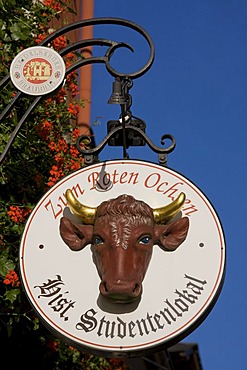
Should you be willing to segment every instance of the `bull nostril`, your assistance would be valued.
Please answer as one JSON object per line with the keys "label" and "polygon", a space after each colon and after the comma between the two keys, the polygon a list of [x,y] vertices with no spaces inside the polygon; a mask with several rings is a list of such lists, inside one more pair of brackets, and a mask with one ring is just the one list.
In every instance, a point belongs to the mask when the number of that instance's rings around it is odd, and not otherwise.
{"label": "bull nostril", "polygon": [[106,282],[101,282],[100,285],[100,291],[103,295],[104,294],[108,293],[108,291],[107,287]]}
{"label": "bull nostril", "polygon": [[133,292],[135,295],[139,295],[139,294],[141,290],[141,285],[139,284],[135,284],[133,291]]}

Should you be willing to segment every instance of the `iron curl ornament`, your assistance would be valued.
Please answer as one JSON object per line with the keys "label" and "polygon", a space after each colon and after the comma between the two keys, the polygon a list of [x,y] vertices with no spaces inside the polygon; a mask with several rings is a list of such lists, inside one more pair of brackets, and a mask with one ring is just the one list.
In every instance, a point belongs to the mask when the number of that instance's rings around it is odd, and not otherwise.
{"label": "iron curl ornament", "polygon": [[[115,80],[113,83],[113,94],[107,103],[114,104],[119,104],[121,108],[120,119],[107,122],[107,134],[97,147],[92,147],[91,136],[79,136],[77,143],[77,148],[84,158],[86,164],[92,164],[95,158],[107,144],[113,146],[123,146],[123,158],[128,159],[127,148],[130,146],[142,146],[147,144],[154,152],[158,154],[158,160],[161,165],[166,165],[167,159],[167,154],[174,150],[176,143],[174,137],[168,133],[161,136],[161,144],[164,145],[164,140],[168,140],[172,143],[167,147],[159,147],[155,145],[145,133],[146,124],[143,120],[137,117],[133,116],[131,111],[132,99],[129,91],[133,85],[133,80],[143,76],[151,67],[153,63],[155,54],[154,46],[151,37],[142,27],[131,21],[119,18],[107,18],[96,18],[75,22],[62,27],[45,38],[36,48],[44,48],[58,54],[58,57],[63,58],[68,54],[76,51],[79,56],[77,60],[68,67],[65,67],[64,75],[64,79],[72,72],[79,69],[88,64],[104,64],[107,71]],[[51,42],[60,36],[74,30],[89,26],[96,26],[99,25],[114,25],[126,27],[135,31],[141,35],[147,41],[149,48],[149,55],[146,63],[138,70],[127,74],[114,69],[111,64],[111,58],[116,51],[121,48],[126,48],[133,52],[133,47],[127,43],[101,38],[95,38],[84,40],[80,40],[70,44],[62,49],[57,53],[50,46]],[[6,119],[21,98],[30,96],[32,99],[28,108],[22,116],[11,134],[9,139],[3,151],[0,156],[0,164],[4,161],[21,128],[32,112],[40,103],[45,98],[55,94],[62,88],[64,80],[58,84],[52,91],[42,91],[42,93],[31,93],[19,88],[10,72],[0,82],[0,89],[3,90],[10,81],[16,86],[18,91],[12,101],[8,104],[0,115],[0,123]],[[108,48],[103,56],[94,56],[87,58],[83,58],[83,49],[90,46],[103,46]],[[20,54],[13,60],[10,71],[14,69],[13,64],[15,60],[21,69],[26,57],[17,59]],[[15,71],[15,77],[20,78],[17,71]],[[36,47],[31,47],[26,50],[32,50]],[[54,81],[49,81],[52,86]],[[22,53],[25,55],[25,49]]]}

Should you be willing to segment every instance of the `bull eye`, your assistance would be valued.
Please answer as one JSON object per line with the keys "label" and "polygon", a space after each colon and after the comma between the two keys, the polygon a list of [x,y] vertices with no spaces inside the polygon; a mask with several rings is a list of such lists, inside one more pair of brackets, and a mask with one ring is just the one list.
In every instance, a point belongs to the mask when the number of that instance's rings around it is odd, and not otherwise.
{"label": "bull eye", "polygon": [[103,244],[103,240],[100,236],[96,235],[94,236],[93,237],[93,244],[98,245]]}
{"label": "bull eye", "polygon": [[144,235],[146,236],[142,236],[139,240],[139,243],[142,244],[146,245],[149,244],[150,240],[151,240],[151,236],[147,235]]}

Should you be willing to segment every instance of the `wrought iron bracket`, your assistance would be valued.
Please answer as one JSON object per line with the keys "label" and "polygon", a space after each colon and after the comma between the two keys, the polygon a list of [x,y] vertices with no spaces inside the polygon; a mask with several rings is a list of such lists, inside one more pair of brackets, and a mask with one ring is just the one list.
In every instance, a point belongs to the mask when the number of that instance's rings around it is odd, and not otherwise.
{"label": "wrought iron bracket", "polygon": [[[109,103],[119,104],[121,108],[120,120],[114,121],[112,126],[108,125],[108,133],[98,146],[92,148],[92,142],[90,137],[82,136],[78,138],[77,147],[80,153],[84,156],[85,164],[92,164],[95,156],[99,154],[106,144],[113,146],[119,145],[117,138],[121,137],[121,143],[123,147],[123,158],[128,158],[127,148],[134,145],[141,146],[147,144],[154,152],[158,153],[159,164],[166,165],[167,156],[175,147],[175,140],[172,135],[166,134],[161,137],[161,144],[164,145],[164,139],[170,139],[171,145],[166,148],[161,148],[153,144],[145,133],[145,122],[139,119],[134,120],[130,108],[132,104],[132,99],[129,91],[133,84],[133,80],[143,76],[152,66],[154,59],[154,46],[151,37],[143,28],[131,21],[119,18],[95,18],[81,21],[79,21],[62,27],[47,37],[41,42],[40,46],[47,46],[58,37],[65,34],[70,31],[88,26],[105,25],[115,25],[127,27],[139,33],[147,41],[149,48],[149,55],[145,64],[138,70],[128,74],[123,73],[114,69],[110,63],[112,57],[116,50],[123,47],[127,48],[133,52],[134,50],[129,44],[101,38],[80,40],[65,47],[58,53],[63,57],[71,52],[81,50],[86,47],[95,45],[108,47],[104,56],[93,56],[84,60],[83,56],[67,68],[65,76],[86,65],[98,63],[105,64],[106,69],[115,79],[115,84],[120,90],[116,100],[114,94],[114,99],[110,99]],[[22,126],[36,107],[46,97],[43,95],[34,98],[14,129],[3,151],[0,155],[0,164],[2,163],[19,132]],[[0,115],[0,123],[6,119],[20,99],[26,96],[23,92],[17,91],[16,95]],[[5,88],[10,79],[10,73],[0,81],[0,89]],[[131,134],[136,136],[131,142],[130,138]],[[81,147],[83,142],[84,148]],[[118,122],[115,126],[114,122]]]}
{"label": "wrought iron bracket", "polygon": [[[122,131],[122,126],[116,127],[109,132],[101,142],[97,146],[92,149],[82,149],[82,144],[85,148],[91,145],[91,140],[90,136],[81,135],[78,139],[76,145],[79,152],[83,155],[84,159],[86,165],[90,165],[94,163],[95,158],[109,142],[113,136],[117,133]],[[167,154],[172,152],[175,148],[176,144],[175,140],[173,136],[169,134],[164,134],[161,138],[161,144],[163,145],[165,144],[164,140],[169,139],[171,142],[170,146],[166,148],[162,148],[155,145],[150,139],[141,129],[136,127],[132,125],[126,125],[125,129],[128,133],[128,131],[133,131],[142,137],[145,142],[154,152],[158,154],[158,158],[159,164],[165,166],[167,162]],[[129,159],[127,154],[125,159]]]}

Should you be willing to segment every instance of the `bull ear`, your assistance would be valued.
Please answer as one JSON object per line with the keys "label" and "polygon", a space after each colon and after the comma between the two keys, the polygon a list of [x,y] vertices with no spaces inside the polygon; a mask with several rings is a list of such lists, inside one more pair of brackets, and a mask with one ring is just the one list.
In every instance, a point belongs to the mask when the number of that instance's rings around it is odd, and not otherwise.
{"label": "bull ear", "polygon": [[177,220],[167,225],[156,225],[155,228],[155,232],[157,240],[158,245],[163,249],[169,251],[173,251],[177,249],[183,242],[186,239],[189,227],[189,221],[188,217],[184,217],[182,218]]}
{"label": "bull ear", "polygon": [[91,243],[93,230],[93,226],[91,225],[85,225],[77,224],[65,217],[62,217],[60,221],[60,234],[64,242],[68,245],[70,249],[74,251],[78,251],[84,248],[86,245]]}

